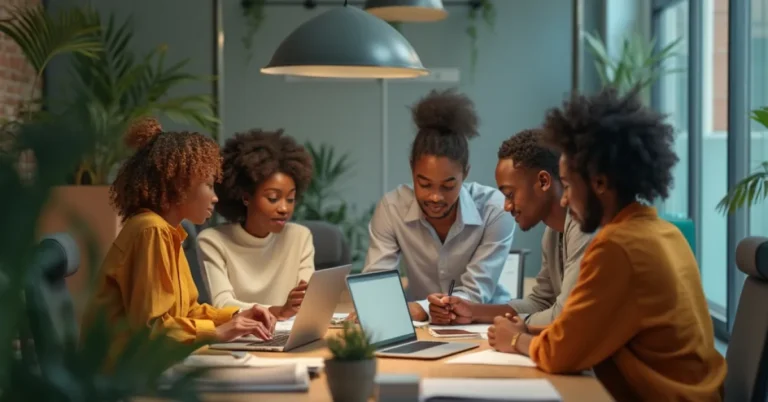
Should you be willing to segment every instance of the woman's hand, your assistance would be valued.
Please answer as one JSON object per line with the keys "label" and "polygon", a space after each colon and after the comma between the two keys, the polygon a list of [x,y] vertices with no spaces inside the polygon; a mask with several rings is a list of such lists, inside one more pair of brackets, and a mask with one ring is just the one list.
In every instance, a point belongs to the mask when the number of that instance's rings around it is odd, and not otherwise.
{"label": "woman's hand", "polygon": [[271,331],[261,322],[252,319],[241,313],[234,316],[231,320],[226,323],[216,327],[216,339],[219,341],[226,342],[231,341],[242,336],[253,335],[263,340],[268,340],[272,339]]}
{"label": "woman's hand", "polygon": [[269,309],[259,305],[254,305],[249,309],[241,311],[238,315],[243,316],[252,320],[260,322],[268,329],[270,334],[273,333],[276,325],[277,319],[271,312]]}
{"label": "woman's hand", "polygon": [[284,305],[271,307],[270,310],[278,319],[285,320],[296,315],[303,301],[308,285],[307,281],[301,280],[298,285],[291,290]]}

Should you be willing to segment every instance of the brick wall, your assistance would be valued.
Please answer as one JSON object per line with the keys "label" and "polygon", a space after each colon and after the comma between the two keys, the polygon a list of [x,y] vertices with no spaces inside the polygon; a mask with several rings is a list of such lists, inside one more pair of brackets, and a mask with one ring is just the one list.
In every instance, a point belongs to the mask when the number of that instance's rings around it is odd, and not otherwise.
{"label": "brick wall", "polygon": [[[30,99],[31,95],[36,98],[41,95],[42,83],[38,83],[36,90],[32,93],[33,83],[36,75],[34,69],[28,64],[24,55],[19,47],[9,38],[0,33],[0,120],[13,119],[17,116],[20,104]],[[41,0],[0,0],[0,18],[8,18],[8,8],[39,5]]]}

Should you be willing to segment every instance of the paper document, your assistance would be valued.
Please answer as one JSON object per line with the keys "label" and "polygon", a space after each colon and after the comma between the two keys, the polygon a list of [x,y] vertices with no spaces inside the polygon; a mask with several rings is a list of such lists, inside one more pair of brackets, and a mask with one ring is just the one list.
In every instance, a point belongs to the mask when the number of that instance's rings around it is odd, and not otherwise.
{"label": "paper document", "polygon": [[312,357],[294,358],[290,357],[282,358],[273,358],[261,357],[243,352],[234,352],[230,354],[194,354],[187,357],[181,364],[187,368],[196,368],[211,367],[215,368],[232,367],[271,367],[285,365],[301,365],[306,366],[309,370],[324,368],[324,359],[321,357]]}
{"label": "paper document", "polygon": [[[290,332],[292,328],[295,321],[295,316],[283,321],[279,321],[276,323],[275,332]],[[346,319],[349,314],[347,313],[334,313],[329,324],[329,327],[341,327],[343,324],[343,320]]]}
{"label": "paper document", "polygon": [[485,365],[519,366],[526,367],[536,367],[536,364],[528,357],[519,354],[503,353],[489,349],[478,352],[458,356],[445,362],[447,364]]}
{"label": "paper document", "polygon": [[550,402],[560,402],[562,398],[550,382],[544,379],[471,379],[449,378],[427,378],[422,380],[420,402],[455,401],[459,400],[466,401],[525,401]]}
{"label": "paper document", "polygon": [[464,330],[470,332],[476,333],[483,339],[487,339],[487,331],[491,324],[470,324],[468,325],[430,325],[430,329],[451,329]]}
{"label": "paper document", "polygon": [[[260,359],[250,355],[244,357],[221,355],[193,355],[166,371],[161,380],[160,388],[166,388],[186,373],[199,369],[205,368],[209,369],[193,380],[193,385],[198,391],[253,392],[274,392],[307,391],[310,383],[308,366],[300,359]],[[283,364],[278,364],[273,360],[284,360]]]}

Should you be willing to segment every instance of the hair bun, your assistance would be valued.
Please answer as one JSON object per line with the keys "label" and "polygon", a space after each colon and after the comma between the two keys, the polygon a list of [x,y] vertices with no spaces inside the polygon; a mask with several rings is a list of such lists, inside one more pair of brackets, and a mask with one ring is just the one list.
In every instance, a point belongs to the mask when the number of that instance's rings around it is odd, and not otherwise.
{"label": "hair bun", "polygon": [[157,119],[149,117],[141,118],[134,121],[128,129],[125,135],[125,143],[130,147],[134,149],[140,149],[146,145],[160,134],[162,133],[162,128]]}
{"label": "hair bun", "polygon": [[445,135],[463,135],[469,139],[479,135],[478,130],[479,119],[477,115],[473,101],[467,96],[457,92],[453,89],[442,91],[433,90],[412,107],[412,117],[419,130],[433,130]]}

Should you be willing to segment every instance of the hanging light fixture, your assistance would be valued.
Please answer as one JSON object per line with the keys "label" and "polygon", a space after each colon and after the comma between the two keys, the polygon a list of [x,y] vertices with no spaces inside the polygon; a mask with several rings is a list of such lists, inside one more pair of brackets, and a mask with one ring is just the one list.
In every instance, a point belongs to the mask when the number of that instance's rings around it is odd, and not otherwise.
{"label": "hanging light fixture", "polygon": [[446,18],[448,13],[443,6],[442,0],[367,0],[364,7],[366,11],[386,21],[399,22],[432,22],[442,20]]}
{"label": "hanging light fixture", "polygon": [[287,37],[283,41],[276,50],[269,64],[260,70],[264,74],[338,78],[410,78],[428,75],[428,70],[424,68],[417,53],[403,35],[383,20],[358,8],[347,6],[346,0],[344,6],[332,9],[302,24]]}

